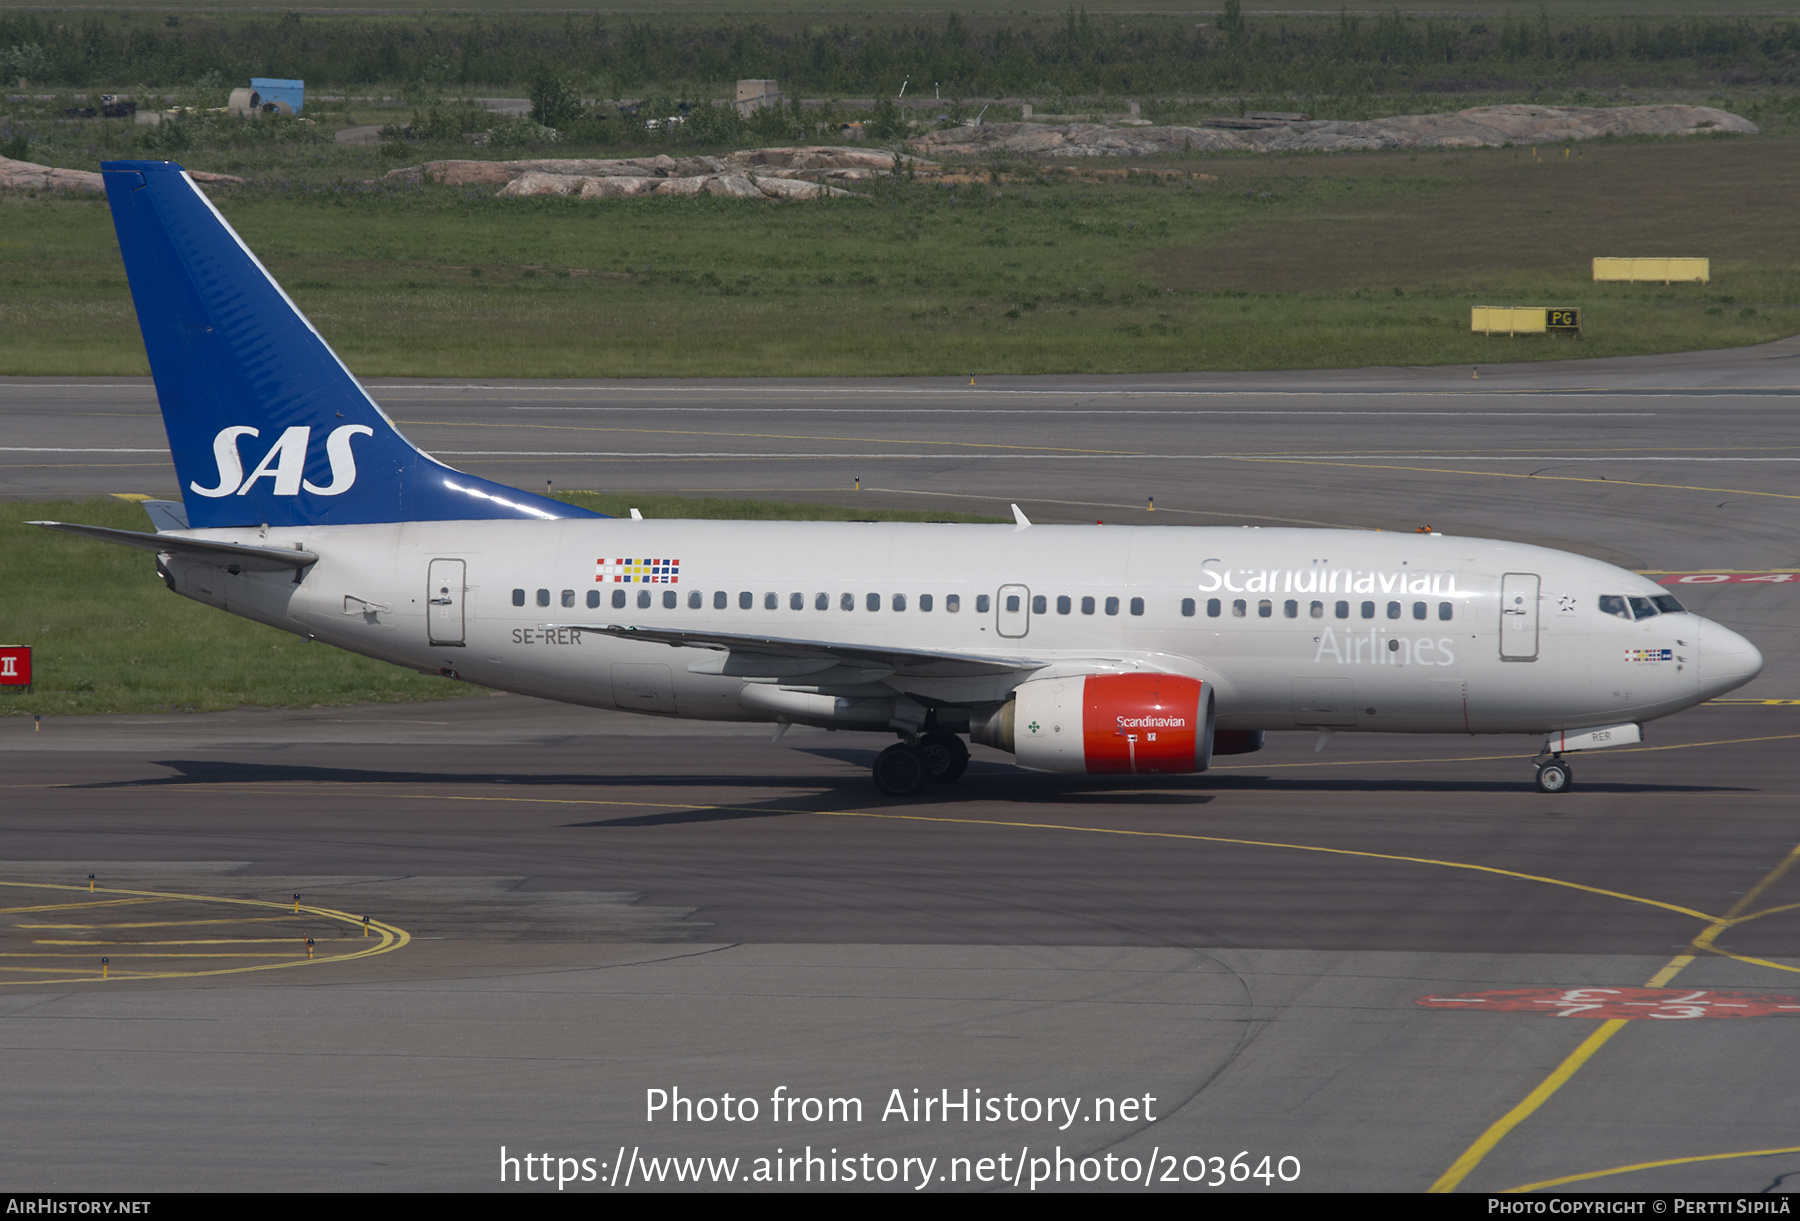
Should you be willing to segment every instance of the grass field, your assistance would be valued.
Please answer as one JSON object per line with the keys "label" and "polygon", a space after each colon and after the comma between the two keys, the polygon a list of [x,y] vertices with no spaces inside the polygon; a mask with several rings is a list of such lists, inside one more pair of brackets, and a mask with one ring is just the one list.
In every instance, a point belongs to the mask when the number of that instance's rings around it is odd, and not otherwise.
{"label": "grass field", "polygon": [[[1001,166],[1015,181],[951,187],[897,179],[872,185],[865,198],[778,205],[701,197],[609,201],[493,199],[490,188],[340,188],[272,172],[277,153],[226,150],[191,157],[198,168],[251,171],[257,185],[217,193],[222,210],[357,373],[367,376],[695,376],[1051,373],[1434,364],[1612,355],[1753,344],[1800,330],[1800,231],[1791,222],[1791,200],[1800,197],[1800,137],[1594,142],[1572,149],[1502,149],[1164,161],[1147,167],[1209,177],[1126,175],[1102,182],[1040,175],[1029,165]],[[0,196],[0,374],[139,374],[148,372],[104,202],[93,199]],[[1578,305],[1588,329],[1584,342],[1493,341],[1467,331],[1472,304]],[[1714,261],[1711,286],[1593,285],[1587,274],[1592,255],[1706,255]]]}
{"label": "grass field", "polygon": [[[79,502],[0,502],[0,624],[0,644],[33,646],[35,685],[31,693],[0,689],[0,715],[62,715],[117,712],[211,711],[249,706],[294,707],[440,699],[484,694],[483,690],[360,657],[233,616],[171,593],[157,576],[150,554],[24,525],[31,520],[71,521],[131,530],[146,530],[147,518],[136,504],[114,499]],[[795,503],[573,492],[559,498],[620,517],[636,506],[649,517],[718,518],[769,520],[924,520],[1001,521],[993,517]]]}

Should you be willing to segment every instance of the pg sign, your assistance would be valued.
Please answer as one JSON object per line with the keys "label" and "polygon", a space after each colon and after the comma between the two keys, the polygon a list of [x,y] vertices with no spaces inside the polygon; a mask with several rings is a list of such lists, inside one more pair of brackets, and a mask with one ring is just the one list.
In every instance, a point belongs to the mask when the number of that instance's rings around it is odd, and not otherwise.
{"label": "pg sign", "polygon": [[0,646],[0,687],[30,688],[32,682],[31,647]]}

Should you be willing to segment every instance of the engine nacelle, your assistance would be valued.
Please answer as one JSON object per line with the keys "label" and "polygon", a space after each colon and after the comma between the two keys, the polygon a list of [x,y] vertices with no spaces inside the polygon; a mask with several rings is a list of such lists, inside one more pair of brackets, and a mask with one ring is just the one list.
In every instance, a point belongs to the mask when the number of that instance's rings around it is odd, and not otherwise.
{"label": "engine nacelle", "polygon": [[1021,767],[1044,771],[1093,774],[1191,773],[1207,770],[1211,759],[1214,723],[1214,702],[1211,687],[1198,679],[1169,674],[1137,673],[1078,676],[1027,681],[1016,689],[1012,700],[972,730],[974,740],[1014,752]]}

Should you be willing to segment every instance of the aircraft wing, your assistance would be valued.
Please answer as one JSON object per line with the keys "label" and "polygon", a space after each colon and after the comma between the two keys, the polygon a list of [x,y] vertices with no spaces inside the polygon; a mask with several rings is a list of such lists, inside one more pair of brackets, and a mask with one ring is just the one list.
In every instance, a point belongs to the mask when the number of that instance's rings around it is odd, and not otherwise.
{"label": "aircraft wing", "polygon": [[558,624],[544,624],[545,629],[576,630],[679,647],[692,647],[726,652],[730,655],[722,660],[718,673],[782,677],[822,670],[838,665],[889,670],[898,675],[917,677],[971,677],[1033,671],[1047,664],[1044,660],[1022,656],[998,657],[819,640],[612,624]]}
{"label": "aircraft wing", "polygon": [[268,571],[305,568],[317,562],[316,553],[296,549],[288,550],[203,539],[179,537],[166,533],[153,534],[88,525],[34,520],[28,524],[155,552],[172,554],[226,568],[235,566],[241,570]]}

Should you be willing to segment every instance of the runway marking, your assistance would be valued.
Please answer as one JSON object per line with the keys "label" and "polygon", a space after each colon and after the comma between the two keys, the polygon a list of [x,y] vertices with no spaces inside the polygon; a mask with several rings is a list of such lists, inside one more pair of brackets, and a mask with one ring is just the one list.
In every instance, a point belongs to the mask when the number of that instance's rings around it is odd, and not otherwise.
{"label": "runway marking", "polygon": [[[1571,881],[1479,864],[1330,847],[1173,832],[861,811],[819,811],[764,808],[764,812],[1101,834],[1279,849],[1456,869],[1548,885],[1662,909],[1708,923],[1690,943],[1691,951],[1678,954],[1642,986],[1662,989],[1703,951],[1739,958],[1713,944],[1715,937],[1740,920],[1740,914],[1800,859],[1800,844],[1722,916],[1714,916],[1678,904]],[[1486,1130],[1428,1190],[1432,1193],[1451,1193],[1510,1132],[1542,1106],[1627,1023],[1626,1019],[1608,1019],[1560,1063],[1534,1090]],[[392,795],[398,799],[580,806],[616,806],[642,809],[731,811],[742,807],[717,805],[582,798],[540,798],[513,794],[490,796],[405,793]],[[1719,743],[1697,743],[1649,749],[1674,749]],[[306,786],[315,793],[320,786]]]}
{"label": "runway marking", "polygon": [[1239,458],[1238,461],[1351,467],[1509,479],[1519,479],[1595,483],[1734,495],[1756,496],[1800,500],[1800,494],[1791,494],[1700,486],[1678,485],[1640,481],[1486,471],[1461,470],[1304,459]]}
{"label": "runway marking", "polygon": [[917,439],[861,438],[717,431],[530,424],[508,424],[484,422],[396,421],[411,427],[466,427],[524,429],[628,434],[795,440],[829,443],[849,443],[916,444],[965,449],[974,448],[1107,455],[1132,455],[1142,452],[1102,450],[1079,447],[1017,445],[978,441],[934,441]]}
{"label": "runway marking", "polygon": [[[1430,1194],[1452,1192],[1515,1127],[1529,1117],[1565,1083],[1627,1023],[1625,1019],[1610,1019],[1588,1037],[1528,1095],[1486,1130],[1429,1189]],[[1759,896],[1783,877],[1800,858],[1799,843],[1721,917],[1715,917],[1689,944],[1694,953],[1684,952],[1675,956],[1643,986],[1660,989],[1694,961],[1698,952],[1715,951],[1714,939],[1734,922]]]}
{"label": "runway marking", "polygon": [[1646,1020],[1692,1020],[1787,1016],[1800,1017],[1800,996],[1713,989],[1685,990],[1583,985],[1568,987],[1494,990],[1415,998],[1415,1004],[1428,1008],[1455,1009],[1462,1012],[1526,1012],[1560,1018]]}
{"label": "runway marking", "polygon": [[[172,892],[139,891],[77,885],[0,881],[0,887],[125,897],[1,908],[0,915],[58,911],[109,909],[132,905],[186,903],[282,910],[285,917],[246,917],[243,923],[304,922],[306,918],[347,925],[359,933],[366,927],[374,936],[321,940],[311,958],[305,956],[303,928],[286,937],[207,938],[140,941],[36,938],[29,944],[50,947],[80,947],[83,966],[75,967],[70,960],[79,956],[69,949],[0,953],[0,986],[23,983],[90,983],[102,978],[97,960],[102,950],[113,960],[108,975],[118,979],[169,979],[219,975],[351,961],[397,950],[410,943],[411,935],[396,926],[347,913],[302,903],[295,914],[291,903]],[[113,930],[240,922],[231,918],[192,921],[40,925],[23,923],[14,927],[58,931],[88,928]],[[151,963],[218,960],[279,959],[243,965],[144,970]],[[283,953],[164,948],[272,944],[291,947]],[[15,964],[16,960],[35,958],[62,960],[53,968]],[[40,976],[59,973],[64,978],[4,978],[10,975]],[[334,948],[348,945],[361,947],[349,952],[333,953]]]}
{"label": "runway marking", "polygon": [[[1052,505],[1145,512],[1144,505],[1135,503],[1093,502],[1038,497],[1000,496],[905,489],[881,488],[871,486],[866,491],[879,493],[942,497],[963,500],[991,501],[996,503],[1017,502],[1034,505]],[[1343,526],[1314,520],[1256,514],[1174,508],[1156,510],[1191,516],[1220,517],[1235,521],[1254,520],[1313,526],[1353,529],[1367,529],[1367,527]]]}
{"label": "runway marking", "polygon": [[1517,1194],[1615,1175],[1672,1166],[1730,1159],[1784,1155],[1800,1153],[1800,1146],[1791,1147],[1700,1155],[1645,1162],[1556,1178],[1505,1189],[1501,1194]]}

